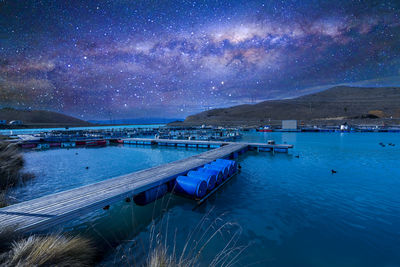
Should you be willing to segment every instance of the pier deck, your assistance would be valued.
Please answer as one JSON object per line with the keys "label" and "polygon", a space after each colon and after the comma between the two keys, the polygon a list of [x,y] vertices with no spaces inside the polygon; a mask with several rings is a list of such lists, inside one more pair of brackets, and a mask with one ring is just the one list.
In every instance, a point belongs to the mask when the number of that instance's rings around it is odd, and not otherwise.
{"label": "pier deck", "polygon": [[187,147],[195,147],[214,148],[232,144],[245,144],[251,149],[256,149],[265,148],[273,150],[276,149],[286,149],[293,148],[293,145],[289,144],[278,144],[256,143],[244,143],[236,142],[214,141],[190,140],[161,139],[132,138],[124,138],[126,139],[121,139],[124,144],[134,144],[153,145]]}
{"label": "pier deck", "polygon": [[227,143],[220,147],[194,156],[151,168],[85,186],[20,203],[0,209],[0,227],[16,226],[19,231],[24,232],[31,232],[43,230],[67,222],[87,213],[125,199],[132,196],[169,181],[192,170],[219,158],[224,158],[246,150],[249,145],[245,143]]}
{"label": "pier deck", "polygon": [[235,157],[240,153],[250,149],[273,151],[280,149],[286,151],[294,146],[286,144],[244,143],[213,141],[184,140],[130,138],[121,140],[125,144],[133,144],[156,145],[195,147],[214,148],[214,149],[183,159],[162,165],[99,182],[62,192],[45,196],[13,205],[0,209],[0,227],[15,226],[20,232],[31,232],[40,231],[75,219],[80,216],[135,195],[174,179],[178,176],[186,174],[189,171],[195,169],[219,158]]}

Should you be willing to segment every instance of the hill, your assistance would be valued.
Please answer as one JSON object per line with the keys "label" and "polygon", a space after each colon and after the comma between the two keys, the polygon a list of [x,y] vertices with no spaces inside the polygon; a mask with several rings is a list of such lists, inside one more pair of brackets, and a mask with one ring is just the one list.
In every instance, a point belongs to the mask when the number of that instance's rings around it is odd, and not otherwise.
{"label": "hill", "polygon": [[103,120],[90,120],[89,122],[97,124],[118,125],[139,124],[164,124],[179,120],[183,120],[182,119],[172,118],[152,117],[148,117],[150,118],[143,118],[123,119]]}
{"label": "hill", "polygon": [[14,120],[19,120],[23,122],[25,126],[35,125],[38,126],[42,126],[46,125],[53,126],[57,125],[58,126],[80,126],[91,125],[88,122],[66,115],[55,112],[42,110],[21,110],[10,108],[4,108],[0,110],[0,120],[7,120],[7,122]]}
{"label": "hill", "polygon": [[228,108],[216,109],[202,112],[198,114],[187,117],[183,123],[187,125],[199,125],[203,124],[214,125],[261,125],[266,124],[274,120],[280,120],[293,119],[306,121],[324,121],[328,124],[333,121],[354,120],[382,119],[393,118],[400,118],[400,87],[357,87],[339,86],[328,89],[324,91],[303,96],[292,99],[264,101],[253,105],[241,105]]}

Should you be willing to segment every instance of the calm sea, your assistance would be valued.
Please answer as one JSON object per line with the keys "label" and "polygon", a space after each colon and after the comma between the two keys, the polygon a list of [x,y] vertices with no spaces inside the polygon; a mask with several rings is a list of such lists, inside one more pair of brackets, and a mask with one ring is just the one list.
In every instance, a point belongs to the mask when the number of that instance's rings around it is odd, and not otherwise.
{"label": "calm sea", "polygon": [[[140,208],[130,203],[120,203],[111,206],[110,210],[90,213],[62,227],[64,231],[71,231],[90,236],[105,253],[100,264],[106,266],[113,264],[136,264],[144,261],[149,247],[158,244],[167,244],[170,253],[175,250],[179,256],[187,243],[184,258],[197,249],[202,251],[199,260],[201,266],[207,266],[220,255],[225,255],[219,263],[231,264],[235,266],[400,266],[400,135],[393,133],[245,133],[242,141],[263,142],[273,138],[278,143],[293,143],[296,147],[288,154],[279,154],[248,152],[238,158],[243,171],[204,205],[194,210],[194,201],[168,195],[155,204]],[[26,170],[36,173],[37,177],[26,185],[11,192],[11,196],[21,201],[91,183],[182,158],[206,151],[194,149],[124,146],[93,149],[60,149],[25,153],[27,163]],[[384,143],[385,147],[379,146],[380,141]]]}

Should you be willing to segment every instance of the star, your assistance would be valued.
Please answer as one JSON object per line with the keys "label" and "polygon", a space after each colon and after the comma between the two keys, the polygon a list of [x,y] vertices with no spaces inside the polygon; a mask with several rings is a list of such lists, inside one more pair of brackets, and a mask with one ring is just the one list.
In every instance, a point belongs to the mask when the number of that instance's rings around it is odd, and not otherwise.
{"label": "star", "polygon": [[[0,50],[0,105],[19,108],[46,109],[91,119],[109,118],[111,113],[120,118],[162,116],[180,118],[208,109],[251,103],[250,99],[264,100],[285,97],[294,97],[322,86],[331,86],[342,83],[381,86],[400,82],[400,56],[397,48],[400,41],[399,6],[396,1],[381,0],[378,6],[367,1],[350,1],[340,0],[332,2],[319,0],[291,1],[201,1],[107,1],[101,4],[89,1],[60,2],[56,9],[53,1],[47,0],[40,1],[29,0],[25,1],[4,1],[0,18],[3,41]],[[44,16],[31,16],[40,13]]]}

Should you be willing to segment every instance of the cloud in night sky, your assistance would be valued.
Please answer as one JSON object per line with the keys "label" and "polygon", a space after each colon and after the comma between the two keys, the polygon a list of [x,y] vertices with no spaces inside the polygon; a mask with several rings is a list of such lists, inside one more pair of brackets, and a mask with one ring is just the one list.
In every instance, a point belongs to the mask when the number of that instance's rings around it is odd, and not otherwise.
{"label": "cloud in night sky", "polygon": [[336,84],[358,84],[378,86],[400,83],[400,9],[397,1],[130,1],[71,1],[0,1],[0,105],[5,106],[53,110],[89,119],[149,117],[182,117],[208,108],[223,107],[275,98],[296,96],[306,92]]}

